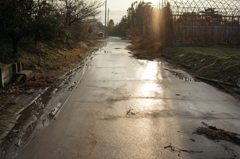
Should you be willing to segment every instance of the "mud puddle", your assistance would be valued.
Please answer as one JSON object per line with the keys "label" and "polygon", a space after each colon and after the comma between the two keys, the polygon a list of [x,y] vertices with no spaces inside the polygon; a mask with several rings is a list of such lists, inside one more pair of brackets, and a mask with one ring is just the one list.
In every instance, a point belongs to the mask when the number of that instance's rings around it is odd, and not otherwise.
{"label": "mud puddle", "polygon": [[29,136],[30,136],[36,125],[36,122],[40,117],[43,112],[44,109],[47,105],[52,95],[56,90],[56,88],[52,87],[50,87],[42,94],[31,104],[25,109],[19,113],[17,121],[15,125],[10,131],[6,137],[5,137],[0,146],[1,153],[0,156],[2,158],[6,157],[5,154],[6,154],[10,151],[14,152],[17,148],[22,146],[26,141]]}
{"label": "mud puddle", "polygon": [[[80,66],[66,73],[63,77],[59,79],[58,85],[53,86],[48,88],[45,92],[40,95],[28,106],[18,114],[16,122],[14,126],[9,132],[7,136],[3,139],[0,145],[0,158],[12,158],[12,156],[16,156],[20,147],[23,147],[29,140],[34,133],[35,130],[47,126],[53,120],[55,116],[62,106],[62,104],[59,100],[63,102],[70,95],[72,90],[74,89],[77,84],[76,79],[80,77],[79,70],[83,68],[83,65]],[[53,102],[55,102],[52,97],[57,98],[57,104]],[[42,126],[39,126],[39,123],[42,123]],[[46,108],[49,109],[51,110],[46,110]]]}
{"label": "mud puddle", "polygon": [[0,158],[12,158],[17,155],[18,151],[20,151],[22,147],[26,144],[38,134],[44,127],[48,126],[51,120],[55,119],[55,117],[62,107],[67,100],[71,93],[77,85],[83,78],[86,71],[84,70],[88,69],[92,62],[93,56],[96,52],[91,52],[89,56],[84,59],[82,63],[80,63],[78,67],[67,72],[66,74],[59,78],[55,84],[50,86],[48,89],[45,86],[45,91],[34,99],[25,109],[20,111],[20,114],[16,113],[17,117],[14,127],[9,130],[8,134],[2,140],[0,144]]}

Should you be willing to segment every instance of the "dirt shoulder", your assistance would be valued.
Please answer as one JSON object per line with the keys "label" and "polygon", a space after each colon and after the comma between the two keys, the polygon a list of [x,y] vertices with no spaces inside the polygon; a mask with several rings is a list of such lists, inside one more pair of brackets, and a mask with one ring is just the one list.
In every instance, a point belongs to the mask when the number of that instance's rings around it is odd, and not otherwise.
{"label": "dirt shoulder", "polygon": [[[19,61],[23,63],[23,69],[29,69],[34,71],[34,77],[30,81],[24,82],[12,82],[5,88],[0,88],[0,153],[0,159],[4,153],[4,152],[8,150],[12,143],[19,147],[19,145],[12,141],[19,138],[14,136],[15,133],[19,133],[21,129],[25,129],[19,121],[23,123],[30,121],[34,121],[34,119],[28,119],[30,115],[39,116],[44,111],[43,107],[52,95],[54,91],[64,89],[68,90],[73,88],[72,83],[70,79],[73,77],[77,70],[81,69],[80,65],[89,54],[103,45],[103,42],[97,41],[95,38],[84,42],[77,42],[69,41],[68,44],[57,41],[48,42],[48,43],[29,44],[22,42],[20,48]],[[26,131],[34,125],[30,123],[30,127],[26,127]],[[59,83],[63,84],[62,88],[59,87]],[[37,104],[35,106],[31,106],[33,102]],[[38,101],[40,96],[42,101]],[[29,106],[33,107],[28,110]]]}

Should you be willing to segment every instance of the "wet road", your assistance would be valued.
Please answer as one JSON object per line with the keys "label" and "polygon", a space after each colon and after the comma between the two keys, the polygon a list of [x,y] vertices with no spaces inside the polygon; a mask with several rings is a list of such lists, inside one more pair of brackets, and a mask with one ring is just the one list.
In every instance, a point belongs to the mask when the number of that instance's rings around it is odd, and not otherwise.
{"label": "wet road", "polygon": [[[138,60],[132,57],[125,48],[130,43],[116,38],[111,38],[107,40],[107,45],[98,51],[94,57],[82,80],[74,91],[69,99],[65,104],[58,116],[52,123],[41,132],[26,146],[22,149],[16,159],[68,159],[93,158],[110,159],[114,158],[119,159],[149,159],[156,158],[160,159],[181,158],[207,159],[222,158],[240,158],[240,147],[226,141],[214,142],[201,135],[192,134],[197,127],[202,126],[202,122],[236,133],[240,133],[240,102],[229,95],[222,92],[213,87],[201,82],[197,82],[192,79],[190,75],[161,60],[157,61],[152,61]],[[171,151],[170,144],[173,146],[175,151]]]}

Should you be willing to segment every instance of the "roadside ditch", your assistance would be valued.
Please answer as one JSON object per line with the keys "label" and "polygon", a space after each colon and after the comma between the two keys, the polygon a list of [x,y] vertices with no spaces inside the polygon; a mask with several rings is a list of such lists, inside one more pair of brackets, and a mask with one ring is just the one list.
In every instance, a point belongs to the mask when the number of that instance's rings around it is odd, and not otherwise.
{"label": "roadside ditch", "polygon": [[[221,57],[213,55],[191,52],[182,51],[181,48],[167,48],[162,52],[161,56],[168,61],[177,64],[192,75],[199,80],[203,81],[212,85],[230,94],[236,98],[240,99],[240,61],[237,56],[232,56],[230,55],[225,57]],[[225,49],[227,48],[222,48]]]}
{"label": "roadside ditch", "polygon": [[53,120],[54,120],[58,113],[74,90],[84,77],[86,71],[91,64],[92,59],[94,55],[98,50],[95,50],[88,55],[77,67],[69,71],[64,75],[56,80],[54,84],[44,88],[33,89],[28,93],[21,94],[16,96],[14,95],[12,96],[11,101],[7,101],[9,104],[9,106],[14,106],[15,109],[19,109],[15,115],[7,120],[1,123],[0,146],[0,158],[11,158],[17,155],[18,150],[19,150],[35,136],[45,127]]}

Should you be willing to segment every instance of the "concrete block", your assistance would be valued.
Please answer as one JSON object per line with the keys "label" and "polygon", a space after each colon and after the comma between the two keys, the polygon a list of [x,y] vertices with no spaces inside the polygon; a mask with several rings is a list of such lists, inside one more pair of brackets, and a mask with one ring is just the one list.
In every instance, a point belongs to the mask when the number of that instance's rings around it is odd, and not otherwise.
{"label": "concrete block", "polygon": [[2,68],[0,68],[0,87],[4,88],[4,84],[3,73]]}
{"label": "concrete block", "polygon": [[23,75],[26,80],[28,80],[33,77],[33,71],[31,70],[23,70],[15,74],[18,76],[19,76]]}
{"label": "concrete block", "polygon": [[22,63],[20,62],[18,63],[17,64],[17,72],[21,72],[22,70]]}
{"label": "concrete block", "polygon": [[[0,63],[0,87],[2,87],[2,88],[11,81],[14,76],[19,72],[22,72],[22,64],[20,61],[19,63],[7,64]],[[33,75],[32,71],[28,70],[30,71],[23,72],[24,75],[25,73],[25,78],[28,79],[32,77]]]}
{"label": "concrete block", "polygon": [[4,71],[5,72],[4,81],[7,85],[10,81],[11,81],[14,76],[13,70],[13,66],[11,64],[9,65],[8,65]]}

